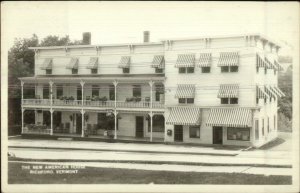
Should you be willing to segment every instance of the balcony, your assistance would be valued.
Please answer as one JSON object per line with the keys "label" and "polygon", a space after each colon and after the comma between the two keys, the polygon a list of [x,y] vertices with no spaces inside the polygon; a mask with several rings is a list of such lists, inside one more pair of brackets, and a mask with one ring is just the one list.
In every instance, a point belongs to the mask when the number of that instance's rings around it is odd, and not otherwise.
{"label": "balcony", "polygon": [[[151,108],[151,103],[148,101],[117,101],[116,104],[117,108]],[[83,107],[105,107],[114,108],[115,106],[115,101],[100,101],[84,100],[83,103]],[[82,100],[65,100],[53,99],[52,107],[53,106],[57,106],[68,107],[66,106],[75,107],[82,107]],[[22,105],[29,106],[51,106],[50,100],[48,99],[23,99],[22,104]],[[161,102],[153,102],[152,104],[152,108],[155,109],[163,109],[165,105]]]}

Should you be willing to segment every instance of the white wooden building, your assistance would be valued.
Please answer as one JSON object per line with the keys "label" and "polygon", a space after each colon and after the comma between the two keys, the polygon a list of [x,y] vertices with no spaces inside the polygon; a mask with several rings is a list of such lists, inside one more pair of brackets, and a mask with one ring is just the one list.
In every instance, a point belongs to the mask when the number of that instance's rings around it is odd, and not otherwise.
{"label": "white wooden building", "polygon": [[[125,139],[167,142],[256,146],[260,146],[277,137],[277,105],[279,97],[284,97],[284,93],[277,87],[278,71],[282,69],[277,60],[279,45],[258,34],[245,35],[191,38],[187,39],[169,39],[154,43],[146,41],[140,44],[92,45],[50,47],[31,47],[35,52],[35,77],[20,77],[22,88],[22,133],[59,136],[73,136],[105,138],[106,132],[110,128],[114,139]],[[35,119],[29,123],[23,118],[26,111],[34,111]],[[27,88],[34,88],[34,96],[23,94]]]}

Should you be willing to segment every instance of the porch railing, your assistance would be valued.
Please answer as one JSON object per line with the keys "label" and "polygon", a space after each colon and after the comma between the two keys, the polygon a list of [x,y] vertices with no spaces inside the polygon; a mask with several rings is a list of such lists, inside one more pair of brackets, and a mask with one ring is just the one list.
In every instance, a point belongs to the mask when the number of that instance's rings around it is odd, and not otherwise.
{"label": "porch railing", "polygon": [[44,126],[35,126],[31,127],[24,127],[23,129],[23,133],[32,134],[51,134],[51,129],[45,128],[41,128]]}
{"label": "porch railing", "polygon": [[[148,101],[140,101],[136,102],[132,101],[131,102],[121,101],[117,101],[116,104],[118,108],[149,108],[151,107],[151,103]],[[83,102],[83,106],[90,107],[108,107],[112,108],[115,107],[115,101],[98,101],[84,100]],[[67,100],[53,99],[53,105],[56,106],[81,106],[83,101],[79,100]],[[50,100],[48,99],[23,99],[23,105],[38,105],[36,106],[43,105],[50,105]],[[160,108],[164,108],[164,104],[160,102],[153,102],[152,107],[157,109]]]}

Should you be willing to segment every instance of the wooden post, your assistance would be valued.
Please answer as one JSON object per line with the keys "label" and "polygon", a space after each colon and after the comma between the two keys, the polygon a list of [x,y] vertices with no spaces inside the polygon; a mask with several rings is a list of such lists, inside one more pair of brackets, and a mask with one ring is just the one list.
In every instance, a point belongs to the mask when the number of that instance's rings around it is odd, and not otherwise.
{"label": "wooden post", "polygon": [[21,125],[22,124],[21,132],[23,135],[24,131],[24,111],[25,111],[23,107],[21,110],[22,114],[21,117],[22,121]]}
{"label": "wooden post", "polygon": [[154,82],[151,80],[150,82],[149,80],[150,90],[150,107],[152,110],[153,106],[153,95],[152,97],[153,93],[153,86]]}
{"label": "wooden post", "polygon": [[153,137],[153,112],[151,111],[149,115],[150,117],[150,140],[152,143]]}
{"label": "wooden post", "polygon": [[82,89],[82,105],[83,107],[84,97],[84,86],[85,82],[84,81],[80,81],[80,82]]}
{"label": "wooden post", "polygon": [[117,139],[117,114],[119,113],[116,112],[116,108],[114,112],[115,120],[114,119],[115,123],[114,134],[114,139]]}
{"label": "wooden post", "polygon": [[51,81],[49,82],[50,88],[50,104],[51,108],[53,104],[53,88],[52,90],[53,85],[53,81]]}
{"label": "wooden post", "polygon": [[81,137],[84,137],[84,116],[85,112],[82,108],[81,112],[82,118],[82,133]]}
{"label": "wooden post", "polygon": [[50,109],[51,119],[51,128],[50,135],[53,135],[53,112],[54,112],[52,108]]}
{"label": "wooden post", "polygon": [[118,115],[116,108],[117,110],[117,89],[118,81],[115,80],[113,83],[115,91],[114,96],[115,94],[115,110],[114,108],[115,122],[114,135],[114,139],[117,139],[117,113]]}

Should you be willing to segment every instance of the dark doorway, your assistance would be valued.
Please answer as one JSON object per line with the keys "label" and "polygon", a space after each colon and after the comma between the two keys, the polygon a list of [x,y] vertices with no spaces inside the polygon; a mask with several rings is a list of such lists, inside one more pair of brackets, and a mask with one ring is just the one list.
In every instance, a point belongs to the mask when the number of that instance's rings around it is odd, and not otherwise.
{"label": "dark doorway", "polygon": [[136,116],[136,137],[144,137],[144,117],[142,116]]}
{"label": "dark doorway", "polygon": [[76,114],[76,134],[81,134],[82,132],[82,114]]}
{"label": "dark doorway", "polygon": [[221,127],[213,127],[213,144],[222,144],[223,142],[223,128]]}
{"label": "dark doorway", "polygon": [[174,128],[174,141],[178,142],[182,142],[183,140],[183,126],[181,125],[175,125]]}
{"label": "dark doorway", "polygon": [[77,100],[82,100],[82,90],[81,86],[78,86],[77,89]]}
{"label": "dark doorway", "polygon": [[62,122],[62,113],[58,111],[55,111],[53,114],[53,124],[55,128],[60,126],[60,125]]}

